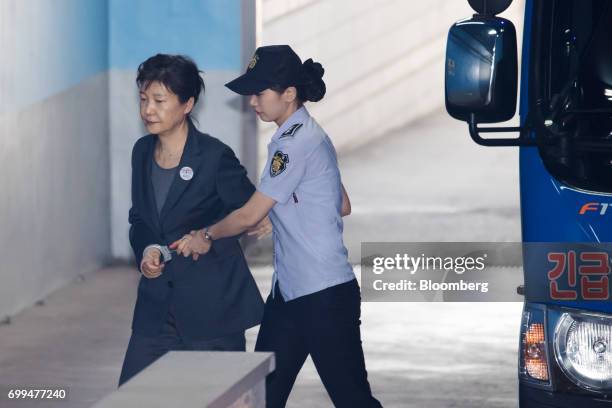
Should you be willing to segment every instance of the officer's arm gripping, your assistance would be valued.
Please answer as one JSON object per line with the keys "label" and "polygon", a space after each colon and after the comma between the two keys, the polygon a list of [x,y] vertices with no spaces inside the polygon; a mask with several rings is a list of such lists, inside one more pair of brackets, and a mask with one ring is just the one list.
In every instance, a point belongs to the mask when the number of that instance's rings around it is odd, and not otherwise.
{"label": "officer's arm gripping", "polygon": [[213,239],[218,239],[238,235],[255,226],[265,217],[276,203],[275,200],[258,191],[256,191],[247,202],[244,206],[234,211],[220,221],[209,228],[208,232]]}

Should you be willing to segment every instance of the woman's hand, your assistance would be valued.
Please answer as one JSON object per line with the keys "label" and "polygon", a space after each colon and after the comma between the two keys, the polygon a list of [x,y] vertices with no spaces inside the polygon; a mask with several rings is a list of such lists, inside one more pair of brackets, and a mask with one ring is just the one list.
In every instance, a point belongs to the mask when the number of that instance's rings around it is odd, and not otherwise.
{"label": "woman's hand", "polygon": [[257,225],[249,229],[247,233],[248,236],[256,236],[258,240],[263,238],[271,234],[273,227],[271,222],[268,216],[264,217]]}
{"label": "woman's hand", "polygon": [[141,271],[143,275],[147,278],[151,279],[159,277],[162,273],[166,263],[161,262],[161,253],[158,249],[154,248],[149,248],[145,253],[141,262]]}
{"label": "woman's hand", "polygon": [[192,257],[195,262],[200,256],[205,254],[211,249],[212,242],[204,238],[204,233],[200,230],[196,231],[192,231],[170,245],[169,248],[173,250],[176,249],[177,255],[182,255],[185,257],[193,256]]}

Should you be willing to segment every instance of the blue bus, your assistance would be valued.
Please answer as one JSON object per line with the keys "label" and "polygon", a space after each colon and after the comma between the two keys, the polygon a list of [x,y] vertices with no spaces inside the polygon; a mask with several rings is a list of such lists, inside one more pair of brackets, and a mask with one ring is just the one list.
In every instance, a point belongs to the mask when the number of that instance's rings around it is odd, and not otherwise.
{"label": "blue bus", "polygon": [[[519,148],[520,181],[524,282],[521,292],[525,297],[519,344],[519,407],[612,407],[612,305],[610,290],[612,239],[612,0],[525,0],[525,11],[521,66],[519,67],[514,24],[497,16],[511,5],[512,0],[468,0],[476,14],[453,25],[448,34],[445,74],[445,95],[447,111],[452,117],[467,122],[467,130],[474,141],[482,146]],[[521,73],[519,109],[520,126],[506,127],[491,125],[509,120],[516,114],[519,69]]]}

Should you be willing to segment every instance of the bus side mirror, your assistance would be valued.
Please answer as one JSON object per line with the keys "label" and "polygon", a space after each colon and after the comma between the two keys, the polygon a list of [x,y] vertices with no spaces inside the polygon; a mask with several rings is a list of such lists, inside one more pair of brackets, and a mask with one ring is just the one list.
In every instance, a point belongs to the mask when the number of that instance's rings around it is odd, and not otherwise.
{"label": "bus side mirror", "polygon": [[477,14],[473,18],[457,22],[451,28],[448,35],[446,55],[445,84],[445,97],[446,109],[451,116],[462,121],[477,123],[492,123],[505,121],[511,119],[516,111],[518,76],[516,33],[514,25],[508,20],[490,15]]}

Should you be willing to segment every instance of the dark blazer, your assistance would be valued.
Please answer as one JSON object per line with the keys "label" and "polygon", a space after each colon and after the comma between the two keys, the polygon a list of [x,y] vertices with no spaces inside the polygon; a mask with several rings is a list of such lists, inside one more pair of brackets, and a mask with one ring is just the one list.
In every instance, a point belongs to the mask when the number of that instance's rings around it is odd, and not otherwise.
{"label": "dark blazer", "polygon": [[[260,323],[263,311],[263,301],[248,267],[237,237],[214,240],[211,251],[197,260],[175,255],[166,265],[162,275],[155,279],[140,278],[132,328],[135,333],[151,336],[158,335],[170,307],[175,316],[178,332],[187,339],[211,339],[242,331]],[[159,217],[158,215],[151,178],[151,166],[158,136],[149,134],[137,140],[132,153],[132,207],[129,212],[130,240],[138,266],[141,261],[144,248],[151,244],[168,245],[191,231],[213,224],[244,204],[255,190],[245,171],[229,147],[217,139],[198,131],[190,121],[187,140],[178,169],[188,166],[193,170],[193,178],[186,182],[177,173]]]}

